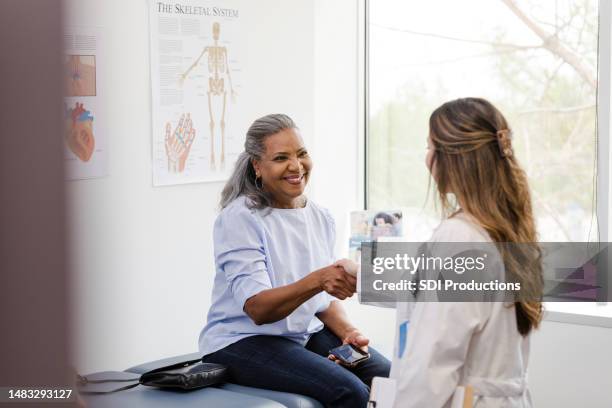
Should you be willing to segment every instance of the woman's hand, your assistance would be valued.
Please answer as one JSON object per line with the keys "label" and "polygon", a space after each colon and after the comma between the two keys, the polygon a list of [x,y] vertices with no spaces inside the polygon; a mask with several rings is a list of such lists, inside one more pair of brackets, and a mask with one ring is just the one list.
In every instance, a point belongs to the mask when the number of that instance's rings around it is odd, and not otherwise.
{"label": "woman's hand", "polygon": [[345,271],[344,268],[338,265],[330,265],[330,266],[320,269],[315,272],[318,276],[320,288],[331,295],[341,300],[351,297],[356,292],[356,278]]}
{"label": "woman's hand", "polygon": [[356,276],[359,270],[360,266],[360,265],[349,259],[340,259],[334,263],[334,265],[342,267],[347,273],[353,276]]}
{"label": "woman's hand", "polygon": [[[347,344],[351,344],[359,348],[367,353],[368,349],[369,339],[364,336],[358,329],[352,328],[347,331],[343,338],[343,345]],[[341,365],[348,366],[331,354],[327,358]]]}
{"label": "woman's hand", "polygon": [[366,352],[368,352],[369,339],[364,336],[360,331],[356,329],[351,329],[345,336],[343,340],[343,344],[352,344],[357,347]]}

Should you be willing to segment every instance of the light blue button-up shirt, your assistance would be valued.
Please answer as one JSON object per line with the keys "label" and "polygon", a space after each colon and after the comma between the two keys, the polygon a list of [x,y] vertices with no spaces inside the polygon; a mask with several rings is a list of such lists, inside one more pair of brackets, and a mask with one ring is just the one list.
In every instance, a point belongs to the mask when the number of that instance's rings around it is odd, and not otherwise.
{"label": "light blue button-up shirt", "polygon": [[333,298],[323,291],[302,304],[286,318],[271,324],[255,325],[242,309],[246,300],[264,290],[287,285],[302,279],[310,273],[334,262],[335,224],[329,212],[309,200],[304,208],[294,209],[276,209],[252,210],[247,207],[245,197],[240,197],[228,205],[217,217],[213,234],[216,271],[212,295],[212,304],[207,317],[207,323],[199,335],[199,347],[201,354],[206,355],[221,349],[244,338],[255,335],[279,335],[304,345],[312,334],[322,329],[324,324],[314,315],[326,309]]}

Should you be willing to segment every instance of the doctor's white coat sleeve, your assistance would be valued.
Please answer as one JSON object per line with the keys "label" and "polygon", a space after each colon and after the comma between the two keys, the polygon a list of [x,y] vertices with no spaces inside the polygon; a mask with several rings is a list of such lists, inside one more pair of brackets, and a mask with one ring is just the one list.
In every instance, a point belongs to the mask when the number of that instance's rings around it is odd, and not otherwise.
{"label": "doctor's white coat sleeve", "polygon": [[420,302],[415,305],[415,309],[408,333],[406,352],[399,361],[400,369],[396,378],[397,390],[394,407],[399,408],[420,408],[424,407],[441,408],[450,402],[458,384],[473,333],[481,330],[487,320],[489,305],[479,302]]}

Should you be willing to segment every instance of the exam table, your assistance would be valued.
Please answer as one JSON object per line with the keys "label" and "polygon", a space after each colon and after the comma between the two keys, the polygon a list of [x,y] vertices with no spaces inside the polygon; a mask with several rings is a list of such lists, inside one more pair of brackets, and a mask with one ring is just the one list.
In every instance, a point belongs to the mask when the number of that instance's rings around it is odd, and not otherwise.
{"label": "exam table", "polygon": [[[109,407],[118,408],[126,407],[135,408],[156,408],[180,406],[182,408],[200,408],[205,407],[234,408],[243,408],[247,407],[260,408],[323,408],[322,404],[312,398],[301,395],[289,393],[242,386],[229,383],[188,391],[176,391],[144,386],[139,386],[126,390],[108,394],[86,394],[82,396],[86,403],[88,408],[105,408]],[[198,353],[193,353],[150,362],[126,369],[126,373],[142,374],[154,369],[185,361],[198,359],[202,356]]]}

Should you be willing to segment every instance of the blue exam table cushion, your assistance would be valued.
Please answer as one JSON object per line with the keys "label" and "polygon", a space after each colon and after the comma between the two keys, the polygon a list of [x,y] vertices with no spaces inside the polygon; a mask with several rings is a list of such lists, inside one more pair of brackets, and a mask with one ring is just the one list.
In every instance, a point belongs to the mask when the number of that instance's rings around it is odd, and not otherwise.
{"label": "blue exam table cushion", "polygon": [[[269,399],[278,403],[287,408],[323,408],[323,405],[315,399],[302,395],[284,392],[263,389],[243,386],[235,384],[227,383],[214,387],[216,389],[241,394],[245,396],[248,395],[257,398]],[[128,368],[126,372],[141,374],[148,371],[161,367],[178,363],[183,361],[194,360],[202,357],[198,352],[184,355],[167,358],[151,362]],[[199,391],[204,391],[209,388],[206,388]],[[227,405],[228,407],[235,405]],[[219,405],[224,407],[226,405]]]}
{"label": "blue exam table cushion", "polygon": [[284,405],[272,400],[211,387],[188,391],[176,391],[144,386],[139,386],[130,389],[109,394],[82,394],[88,408],[166,408],[170,407],[193,408],[211,407],[238,408],[252,407],[257,408],[284,408]]}

